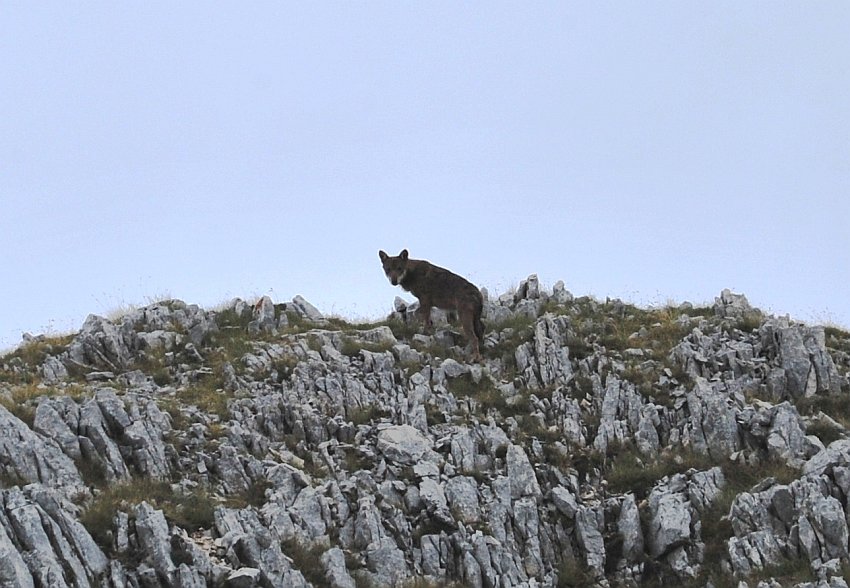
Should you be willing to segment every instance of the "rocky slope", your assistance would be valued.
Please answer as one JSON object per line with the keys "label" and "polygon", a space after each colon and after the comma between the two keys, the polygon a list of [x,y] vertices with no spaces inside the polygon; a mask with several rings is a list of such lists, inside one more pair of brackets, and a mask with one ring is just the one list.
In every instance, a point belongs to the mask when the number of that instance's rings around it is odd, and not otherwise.
{"label": "rocky slope", "polygon": [[64,337],[31,337],[0,361],[0,586],[330,586],[336,588],[376,586],[718,586],[847,586],[850,483],[850,334],[765,315],[727,290],[709,307],[638,308],[619,302],[574,297],[559,283],[547,293],[532,275],[516,292],[486,301],[484,364],[467,364],[458,329],[438,315],[436,335],[422,336],[402,300],[382,324],[356,325],[325,316],[300,297],[281,305],[264,298],[253,305],[237,300],[215,312],[172,299],[133,311],[116,321],[90,315],[78,333]]}

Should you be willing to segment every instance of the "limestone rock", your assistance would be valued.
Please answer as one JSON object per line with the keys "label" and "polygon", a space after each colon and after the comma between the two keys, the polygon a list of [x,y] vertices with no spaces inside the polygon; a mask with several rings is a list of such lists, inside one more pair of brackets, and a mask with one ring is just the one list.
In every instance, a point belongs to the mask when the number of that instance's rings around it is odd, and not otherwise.
{"label": "limestone rock", "polygon": [[508,446],[506,457],[507,471],[510,482],[511,494],[512,498],[517,499],[526,496],[540,496],[541,492],[534,470],[528,457],[523,448],[514,444]]}
{"label": "limestone rock", "polygon": [[64,453],[56,442],[33,431],[7,410],[4,406],[0,405],[0,473],[8,477],[29,482],[38,482],[59,489],[69,496],[84,491],[84,484],[74,462]]}
{"label": "limestone rock", "polygon": [[388,460],[402,464],[413,465],[431,453],[432,441],[423,435],[420,431],[409,425],[400,425],[386,428],[378,432],[377,443],[378,449]]}

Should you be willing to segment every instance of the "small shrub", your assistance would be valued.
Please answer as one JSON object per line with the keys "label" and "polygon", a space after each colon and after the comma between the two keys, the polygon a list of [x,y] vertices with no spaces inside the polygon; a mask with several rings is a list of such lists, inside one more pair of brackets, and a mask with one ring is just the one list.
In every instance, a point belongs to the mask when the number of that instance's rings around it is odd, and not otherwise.
{"label": "small shrub", "polygon": [[638,499],[646,498],[658,481],[667,476],[683,473],[692,468],[700,470],[708,469],[714,465],[709,457],[695,452],[685,452],[675,455],[665,455],[653,458],[641,456],[633,446],[626,446],[621,450],[617,451],[607,466],[605,478],[608,482],[610,491],[618,493],[633,492]]}
{"label": "small shrub", "polygon": [[38,399],[43,396],[55,396],[61,393],[59,389],[51,387],[39,387],[38,385],[30,383],[11,387],[9,393],[0,397],[0,405],[3,405],[6,409],[29,427],[32,428]]}
{"label": "small shrub", "polygon": [[237,312],[235,308],[227,308],[216,313],[215,318],[215,322],[220,329],[234,328],[243,329],[247,329],[248,324],[253,320],[253,313],[250,306],[245,306],[241,312]]}
{"label": "small shrub", "polygon": [[80,473],[82,479],[87,486],[104,489],[107,483],[107,479],[106,470],[104,464],[97,460],[82,458],[75,461],[77,468]]}
{"label": "small shrub", "polygon": [[425,404],[426,420],[429,426],[446,423],[447,421],[446,416],[434,403],[430,402]]}
{"label": "small shrub", "polygon": [[533,329],[536,319],[525,315],[515,315],[508,319],[488,326],[487,330],[492,330],[499,333],[498,343],[492,347],[482,349],[482,353],[487,357],[501,360],[504,367],[509,372],[515,372],[517,368],[515,354],[518,347],[532,338],[533,334]]}
{"label": "small shrub", "polygon": [[389,417],[391,413],[386,409],[374,404],[356,407],[348,407],[347,414],[347,419],[356,426],[369,424],[382,418]]}
{"label": "small shrub", "polygon": [[80,517],[80,521],[103,550],[108,554],[112,552],[112,536],[113,524],[116,514],[121,511],[131,514],[134,507],[144,501],[163,511],[166,519],[190,532],[203,528],[210,528],[214,521],[214,510],[218,502],[205,489],[199,488],[187,495],[175,493],[167,481],[144,478],[134,478],[129,480],[107,486],[91,501]]}
{"label": "small shrub", "polygon": [[589,398],[593,398],[593,382],[590,378],[583,374],[577,374],[575,378],[569,383],[568,392],[569,396],[574,399],[580,401]]}
{"label": "small shrub", "polygon": [[820,421],[806,426],[806,434],[818,437],[823,444],[828,446],[832,442],[846,437],[846,436],[843,430],[827,423],[828,422]]}
{"label": "small shrub", "polygon": [[179,498],[176,509],[170,509],[165,513],[172,519],[174,523],[191,533],[201,529],[210,529],[214,524],[214,513],[218,503],[205,489],[198,489],[187,496]]}
{"label": "small shrub", "polygon": [[408,340],[416,334],[421,332],[421,326],[417,325],[415,321],[405,321],[397,318],[393,318],[386,321],[386,325],[390,328],[396,338],[400,340]]}
{"label": "small shrub", "polygon": [[[728,575],[721,571],[720,562],[728,556],[727,543],[733,534],[732,526],[727,516],[736,497],[742,492],[750,490],[753,486],[770,477],[775,478],[779,483],[787,484],[799,477],[799,472],[783,463],[770,461],[754,466],[743,466],[726,460],[721,465],[727,484],[709,507],[700,515],[702,540],[705,544],[704,562],[701,573],[695,582],[689,585],[704,587],[707,581],[712,581],[716,587],[737,586],[737,582],[732,582]],[[758,573],[752,578],[768,578],[772,568]],[[777,573],[781,575],[789,573],[788,569],[784,570],[780,569]],[[792,585],[797,582],[784,583],[782,585]]]}
{"label": "small shrub", "polygon": [[266,500],[265,494],[268,489],[272,488],[272,484],[267,479],[259,479],[251,482],[246,490],[237,494],[229,496],[225,501],[225,505],[231,508],[244,508],[248,506],[252,506],[258,508],[265,504]]}
{"label": "small shrub", "polygon": [[850,427],[850,402],[847,401],[847,396],[843,395],[819,395],[798,399],[795,404],[799,412],[804,415],[814,415],[819,412],[823,412],[846,427]]}
{"label": "small shrub", "polygon": [[80,517],[80,521],[98,545],[108,553],[112,551],[112,532],[114,518],[119,510],[128,511],[131,507],[144,501],[154,505],[171,503],[172,493],[169,484],[163,481],[148,479],[134,479],[109,486],[94,498]]}
{"label": "small shrub", "polygon": [[545,463],[550,466],[559,470],[563,473],[574,466],[572,455],[572,450],[564,445],[560,445],[555,443],[545,443],[543,446],[543,454]]}
{"label": "small shrub", "polygon": [[311,350],[316,352],[320,352],[322,346],[320,337],[314,334],[308,334],[306,339],[307,347]]}
{"label": "small shrub", "polygon": [[343,451],[343,455],[342,464],[346,472],[351,473],[363,470],[368,471],[372,470],[373,465],[368,458],[354,447],[343,449],[337,449],[337,451]]}
{"label": "small shrub", "polygon": [[355,322],[353,323],[339,316],[333,316],[331,317],[326,317],[329,327],[335,329],[349,332],[371,330],[379,327],[388,325],[388,320],[375,321]]}
{"label": "small shrub", "polygon": [[56,356],[66,351],[68,346],[74,338],[75,334],[64,334],[66,335],[46,336],[40,336],[31,341],[21,345],[3,359],[17,359],[30,370],[34,372],[36,368],[42,364],[50,355]]}
{"label": "small shrub", "polygon": [[11,488],[15,486],[23,487],[30,482],[20,477],[17,473],[4,470],[0,472],[0,488]]}
{"label": "small shrub", "polygon": [[375,353],[382,353],[390,350],[393,344],[389,342],[377,343],[372,343],[360,341],[349,337],[344,337],[341,346],[340,352],[344,355],[350,357],[354,357],[360,354],[361,350],[365,350]]}
{"label": "small shrub", "polygon": [[587,339],[573,333],[569,333],[567,340],[567,346],[569,350],[569,356],[571,360],[580,361],[592,355],[593,353],[593,346]]}
{"label": "small shrub", "polygon": [[265,479],[260,479],[252,482],[245,494],[246,501],[250,505],[258,508],[265,504],[266,500],[266,491],[272,488],[273,486],[271,482]]}
{"label": "small shrub", "polygon": [[593,585],[593,575],[586,565],[573,556],[573,558],[567,559],[563,559],[557,568],[557,582],[556,586],[559,588],[579,588]]}
{"label": "small shrub", "polygon": [[322,566],[318,565],[321,555],[329,549],[328,543],[322,542],[316,542],[309,545],[297,539],[292,539],[281,542],[281,548],[284,554],[288,556],[292,560],[294,567],[300,571],[308,582],[315,586],[324,586],[328,585]]}
{"label": "small shrub", "polygon": [[747,333],[751,333],[756,331],[760,328],[764,318],[758,313],[753,312],[745,314],[745,316],[738,318],[734,326],[741,331]]}
{"label": "small shrub", "polygon": [[200,382],[178,390],[176,393],[176,397],[181,403],[195,405],[201,410],[205,412],[217,415],[223,421],[228,420],[230,416],[228,404],[228,395],[222,390],[215,387],[215,381],[211,378],[206,378]]}
{"label": "small shrub", "polygon": [[506,416],[520,412],[528,405],[522,404],[510,407],[504,395],[494,386],[492,380],[483,376],[477,384],[470,373],[461,376],[447,380],[447,389],[455,396],[461,398],[468,398],[479,405],[481,411],[486,412],[490,410],[495,410]]}
{"label": "small shrub", "polygon": [[158,398],[157,401],[158,407],[165,412],[171,417],[171,427],[175,430],[186,430],[191,423],[181,409],[183,403],[179,403],[175,398]]}
{"label": "small shrub", "polygon": [[556,429],[549,429],[541,420],[537,414],[528,414],[531,408],[530,403],[524,396],[516,405],[509,407],[515,411],[514,415],[518,422],[519,426],[519,440],[529,440],[535,438],[542,442],[545,447],[554,442],[560,440],[562,436],[561,432]]}

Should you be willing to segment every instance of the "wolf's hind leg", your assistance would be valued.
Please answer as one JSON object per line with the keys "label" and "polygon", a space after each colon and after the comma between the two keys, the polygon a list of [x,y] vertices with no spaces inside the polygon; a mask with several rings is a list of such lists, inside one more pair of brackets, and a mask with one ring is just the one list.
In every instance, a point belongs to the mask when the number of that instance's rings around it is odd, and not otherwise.
{"label": "wolf's hind leg", "polygon": [[466,310],[461,312],[462,325],[466,336],[470,342],[472,350],[472,357],[473,361],[480,363],[482,359],[480,354],[480,350],[479,346],[480,340],[476,327],[475,317],[473,312]]}

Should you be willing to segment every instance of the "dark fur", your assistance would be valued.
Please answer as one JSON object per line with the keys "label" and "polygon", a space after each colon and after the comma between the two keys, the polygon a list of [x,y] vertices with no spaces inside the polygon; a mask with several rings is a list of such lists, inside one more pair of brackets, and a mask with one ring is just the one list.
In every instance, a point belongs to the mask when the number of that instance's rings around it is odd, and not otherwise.
{"label": "dark fur", "polygon": [[484,328],[481,318],[483,307],[483,299],[479,289],[461,276],[423,260],[410,259],[406,248],[397,256],[389,256],[383,251],[378,251],[385,274],[393,285],[399,285],[405,290],[411,292],[420,302],[419,315],[425,326],[426,333],[432,329],[430,313],[433,306],[446,310],[453,310],[458,313],[466,335],[472,345],[474,360],[480,361],[480,346],[483,342]]}

